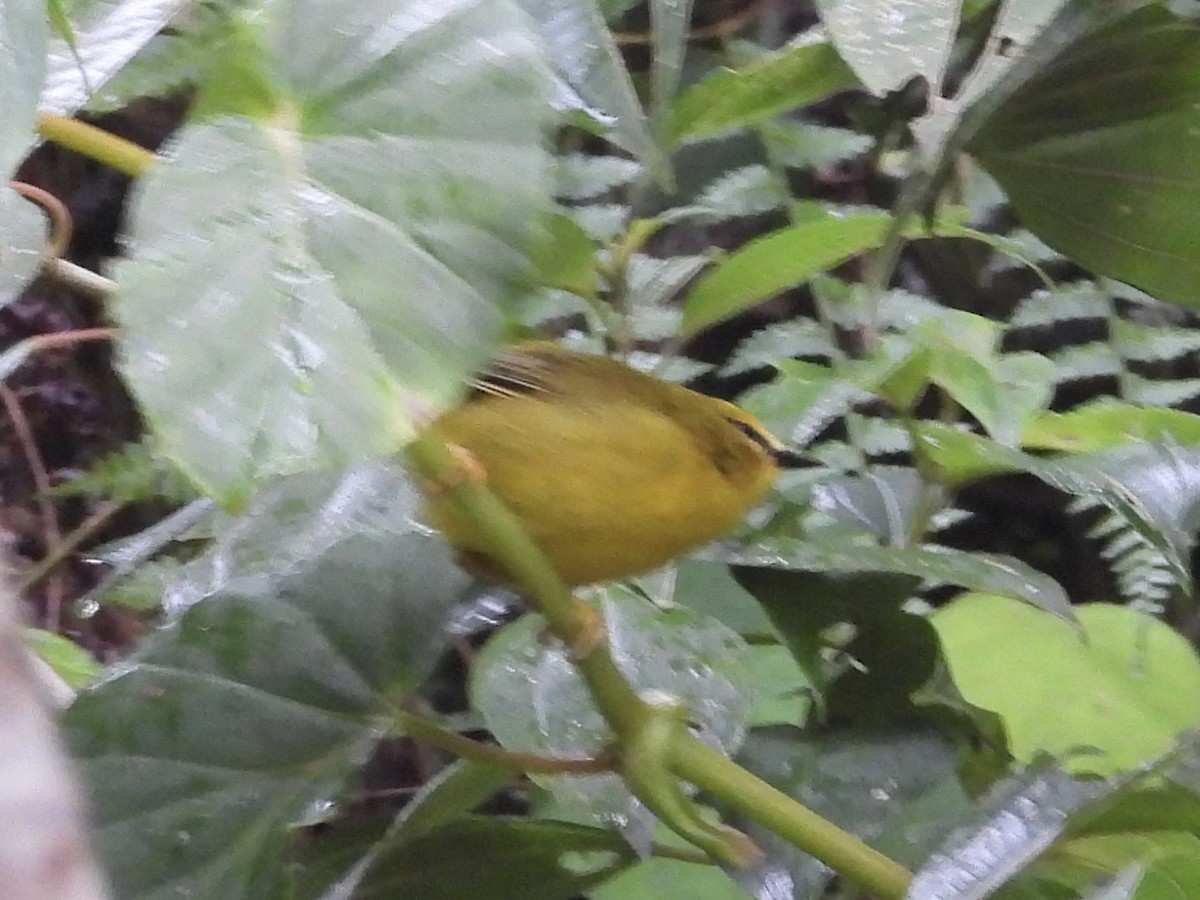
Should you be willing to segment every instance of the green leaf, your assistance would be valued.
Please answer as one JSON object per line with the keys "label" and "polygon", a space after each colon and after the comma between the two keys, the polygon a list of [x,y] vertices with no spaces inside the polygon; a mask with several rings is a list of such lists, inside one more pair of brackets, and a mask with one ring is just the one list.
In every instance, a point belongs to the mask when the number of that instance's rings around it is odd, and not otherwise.
{"label": "green leaf", "polygon": [[71,496],[91,493],[101,495],[109,500],[122,503],[152,500],[160,500],[179,505],[186,504],[197,497],[194,488],[170,462],[147,441],[126,444],[123,448],[101,457],[85,473],[74,479],[52,487],[49,493],[53,496]]}
{"label": "green leaf", "polygon": [[452,8],[423,0],[407,12],[423,25],[415,31],[395,31],[393,4],[380,0],[357,5],[351,22],[341,6],[311,1],[270,5],[254,20],[259,47],[277,87],[271,120],[228,116],[184,129],[169,161],[146,180],[135,215],[131,256],[118,267],[123,372],[169,455],[199,484],[228,505],[237,505],[255,483],[273,475],[348,464],[395,450],[413,432],[414,417],[444,408],[458,396],[464,376],[484,359],[500,328],[502,302],[524,265],[523,250],[548,194],[546,157],[540,145],[547,86],[534,38],[519,10],[504,0],[472,0]]}
{"label": "green leaf", "polygon": [[851,88],[858,84],[853,74],[828,43],[794,45],[781,49],[740,69],[718,69],[676,98],[663,124],[663,137],[668,144],[674,145],[763,121],[790,109],[815,102],[837,91]]}
{"label": "green leaf", "polygon": [[[683,332],[690,334],[728,318],[788,288],[799,284],[854,255],[880,246],[890,225],[891,217],[883,211],[865,209],[860,211],[823,212],[820,218],[788,227],[752,241],[729,256],[698,282],[689,295],[684,311]],[[914,226],[908,233],[910,237],[928,236],[919,228]],[[935,227],[935,232],[943,227],[952,232],[958,227],[946,222]]]}
{"label": "green leaf", "polygon": [[394,467],[378,464],[343,475],[297,477],[274,484],[220,534],[213,550],[187,565],[165,600],[169,623],[100,684],[81,695],[65,716],[65,730],[89,792],[97,840],[117,896],[134,900],[184,893],[234,900],[276,896],[284,879],[284,851],[292,825],[316,806],[328,806],[369,752],[390,709],[426,678],[444,643],[442,624],[447,609],[466,587],[466,577],[453,565],[446,545],[413,522],[419,500],[410,482]]}
{"label": "green leaf", "polygon": [[651,103],[652,117],[656,122],[660,121],[678,87],[686,54],[694,0],[649,0],[652,45],[651,64]]}
{"label": "green leaf", "polygon": [[40,2],[28,3],[21,0],[5,0],[0,5],[0,93],[0,108],[5,111],[5,127],[0,134],[0,169],[8,179],[28,150],[39,104],[39,96],[46,69],[46,55],[49,38],[49,30],[45,8]]}
{"label": "green leaf", "polygon": [[[822,696],[820,708],[831,720],[873,725],[914,720],[909,695],[929,679],[936,656],[936,639],[927,621],[902,611],[901,604],[915,593],[920,581],[908,576],[873,572],[848,574],[740,568],[735,573],[740,583],[759,599],[809,682]],[[857,662],[830,677],[827,655],[831,645]],[[829,635],[829,628],[850,626],[847,640],[834,642]]]}
{"label": "green leaf", "polygon": [[1200,662],[1185,640],[1153,617],[1126,608],[1097,603],[1074,608],[1082,633],[1064,622],[1057,622],[1005,597],[968,593],[932,616],[954,681],[967,701],[999,713],[1005,723],[1013,756],[1026,763],[1042,752],[1060,756],[1070,771],[1109,774],[1138,765],[1164,752],[1183,729],[1200,727],[1200,714],[1191,700],[1200,690]]}
{"label": "green leaf", "polygon": [[[6,185],[0,188],[0,306],[16,299],[37,274],[42,264],[46,241],[46,227],[45,216],[37,206]],[[4,377],[13,369],[0,362],[0,377]]]}
{"label": "green leaf", "polygon": [[477,761],[460,760],[441,771],[436,777],[427,782],[404,808],[395,825],[384,838],[386,843],[397,844],[431,832],[449,824],[477,807],[513,781],[515,776],[512,771]]}
{"label": "green leaf", "polygon": [[32,651],[72,688],[81,688],[93,680],[101,670],[100,664],[80,646],[60,635],[37,628],[25,628],[24,633],[25,641]]}
{"label": "green leaf", "polygon": [[553,62],[569,86],[566,93],[577,92],[577,105],[583,106],[592,119],[602,123],[601,133],[614,144],[628,152],[650,172],[659,172],[665,163],[663,154],[653,140],[648,122],[619,49],[596,3],[573,0],[520,0],[520,4],[533,19]]}
{"label": "green leaf", "polygon": [[1190,533],[1195,530],[1200,502],[1200,454],[1193,448],[1180,448],[1172,444],[1122,443],[1104,449],[1048,460],[1001,445],[980,436],[960,431],[930,421],[917,425],[918,449],[925,464],[936,469],[942,483],[959,484],[990,474],[1017,471],[1029,472],[1056,489],[1106,507],[1133,527],[1165,560],[1179,589],[1190,593],[1192,580],[1188,561],[1191,545]]}
{"label": "green leaf", "polygon": [[555,214],[548,217],[546,237],[535,249],[531,260],[533,269],[532,277],[538,284],[567,291],[584,298],[595,299],[597,290],[596,247],[592,240],[575,221],[564,215]]}
{"label": "green leaf", "polygon": [[[1195,307],[1200,301],[1200,253],[1190,235],[1194,220],[1194,194],[1200,187],[1200,158],[1177,150],[1193,138],[1200,101],[1200,74],[1193,62],[1200,51],[1200,25],[1154,4],[1080,41],[1020,88],[989,120],[971,146],[974,153],[1004,188],[1024,224],[1046,242],[1090,269],[1135,285],[1159,298]],[[1112,102],[1117,95],[1134,99],[1127,103]]]}
{"label": "green leaf", "polygon": [[1181,410],[1162,408],[1149,408],[1102,399],[1064,413],[1046,412],[1028,423],[1021,435],[1022,446],[1034,449],[1083,452],[1134,442],[1159,442],[1170,440],[1184,446],[1200,444],[1200,416]]}
{"label": "green leaf", "polygon": [[[99,89],[162,31],[183,8],[189,5],[187,0],[148,0],[132,3],[121,0],[93,0],[71,9],[70,34],[61,34],[50,44],[40,108],[45,111],[69,115],[85,104],[93,92]],[[41,15],[45,15],[40,4],[32,4]]]}
{"label": "green leaf", "polygon": [[773,632],[773,626],[763,611],[761,605],[735,581],[728,567],[715,562],[688,557],[678,564],[673,593],[670,600],[691,610],[699,615],[712,617],[744,636],[770,636]]}
{"label": "green leaf", "polygon": [[[694,729],[706,739],[731,752],[744,738],[749,711],[750,687],[742,638],[723,625],[682,608],[660,610],[626,587],[606,587],[600,604],[615,663],[637,691],[659,690],[686,703]],[[544,624],[538,616],[528,616],[494,634],[482,651],[471,676],[472,705],[482,713],[490,730],[506,748],[556,755],[587,756],[598,754],[611,740],[611,731],[595,706],[564,645],[543,640]],[[630,798],[618,776],[612,775],[548,779],[557,799],[592,816],[630,815]]]}
{"label": "green leaf", "polygon": [[747,900],[747,894],[719,866],[699,865],[690,861],[666,858],[652,857],[646,859],[589,893],[590,900],[700,900]]}
{"label": "green leaf", "polygon": [[867,530],[882,544],[902,548],[910,543],[929,512],[924,482],[915,470],[899,467],[874,466],[861,475],[838,476],[822,480],[812,491],[812,507],[832,519]]}
{"label": "green leaf", "polygon": [[[910,858],[924,859],[930,842],[940,834],[936,821],[921,819],[902,832],[891,824],[909,805],[942,790],[953,779],[954,753],[946,741],[930,728],[909,726],[893,728],[833,728],[811,731],[789,728],[755,730],[736,761],[819,815],[873,845],[886,829],[892,831],[891,852],[899,854],[903,849]],[[802,888],[790,896],[816,897],[836,874],[826,865],[782,840],[774,833],[753,823],[734,821],[769,853],[770,863],[732,873],[751,897],[771,897],[782,881]]]}
{"label": "green leaf", "polygon": [[[460,760],[447,766],[422,786],[397,816],[362,815],[361,810],[352,810],[303,842],[298,844],[292,872],[297,898],[327,898],[335,885],[340,896],[350,897],[369,878],[372,890],[380,868],[386,868],[392,856],[408,854],[407,844],[455,823],[512,781],[515,776],[512,771],[474,761]],[[374,867],[363,866],[360,861],[369,855]]]}
{"label": "green leaf", "polygon": [[892,0],[885,5],[868,3],[821,0],[818,4],[823,22],[828,29],[839,52],[868,89],[879,96],[898,89],[913,76],[920,76],[936,87],[942,83],[959,24],[960,0]]}
{"label": "green leaf", "polygon": [[[354,896],[358,900],[386,900],[408,897],[424,900],[457,900],[471,896],[484,896],[498,900],[564,900],[582,895],[632,864],[635,858],[623,839],[613,831],[557,822],[470,817],[399,846],[373,861]],[[469,865],[464,861],[464,849],[469,854]]]}
{"label": "green leaf", "polygon": [[[1069,816],[1078,813],[1113,788],[1100,781],[1082,782],[1044,761],[993,787],[986,796],[976,801],[935,851],[931,853],[915,876],[910,889],[911,896],[937,898],[954,896],[985,897],[1006,886],[1000,895],[1011,900],[1042,898],[1047,895],[1028,888],[1020,873],[1063,833]],[[1007,887],[1015,873],[1019,879],[1016,885]]]}
{"label": "green leaf", "polygon": [[1034,353],[1001,354],[996,351],[1001,332],[996,323],[979,316],[950,310],[933,322],[927,323],[923,330],[924,339],[930,349],[929,379],[942,388],[980,423],[992,438],[1004,445],[1015,445],[1028,421],[1047,406],[1051,400],[1054,365],[1047,358]]}
{"label": "green leaf", "polygon": [[732,564],[760,568],[769,568],[845,574],[879,572],[906,574],[925,580],[995,593],[1023,601],[1067,620],[1073,618],[1069,601],[1058,582],[1014,558],[995,554],[972,553],[932,544],[900,548],[879,546],[843,526],[813,530],[803,538],[779,537],[766,539],[725,557]]}
{"label": "green leaf", "polygon": [[813,695],[814,687],[789,650],[783,646],[759,645],[749,647],[748,661],[751,671],[751,681],[754,686],[750,724],[751,728],[779,725],[801,725],[807,721],[814,707]]}

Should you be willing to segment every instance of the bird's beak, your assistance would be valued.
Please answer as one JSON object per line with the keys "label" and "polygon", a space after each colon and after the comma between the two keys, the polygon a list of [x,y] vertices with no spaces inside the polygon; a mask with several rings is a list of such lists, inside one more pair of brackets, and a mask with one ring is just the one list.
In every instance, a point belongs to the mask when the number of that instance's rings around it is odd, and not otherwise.
{"label": "bird's beak", "polygon": [[800,451],[782,447],[771,451],[771,455],[776,465],[782,469],[797,469],[817,467],[821,465],[818,461]]}

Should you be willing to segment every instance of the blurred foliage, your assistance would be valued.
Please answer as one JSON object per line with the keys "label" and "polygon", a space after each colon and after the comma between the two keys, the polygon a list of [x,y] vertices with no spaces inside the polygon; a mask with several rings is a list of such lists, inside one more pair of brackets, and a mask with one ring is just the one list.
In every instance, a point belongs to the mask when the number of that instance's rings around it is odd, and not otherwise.
{"label": "blurred foliage", "polygon": [[[706,810],[749,831],[765,855],[749,870],[723,873],[660,832],[611,775],[537,776],[509,793],[507,773],[474,759],[449,766],[404,803],[380,802],[363,776],[419,709],[447,728],[550,756],[602,753],[611,737],[563,649],[530,617],[494,630],[505,604],[473,595],[446,546],[416,520],[419,489],[392,458],[428,417],[458,401],[468,376],[506,336],[538,331],[739,400],[815,464],[780,476],[774,493],[734,536],[667,571],[592,593],[629,682],[686,698],[695,731],[780,790],[917,872],[912,897],[1199,897],[1200,778],[1192,548],[1200,507],[1200,332],[1189,310],[1200,303],[1195,205],[1200,26],[1194,3],[914,1],[692,4],[524,0],[317,2],[50,2],[47,15],[0,0],[6,121],[0,145],[12,168],[35,129],[35,112],[94,112],[186,88],[191,111],[134,195],[110,304],[120,370],[144,420],[146,438],[51,492],[58,502],[152,500],[191,511],[95,555],[121,568],[81,611],[136,609],[156,626],[77,698],[64,725],[89,789],[99,846],[119,897],[646,897],[825,896],[837,874],[732,807]],[[473,617],[491,626],[460,705],[437,706],[446,648]],[[29,226],[0,232],[0,284],[27,281]],[[32,646],[74,685],[90,668],[51,634],[31,632]],[[485,801],[509,802],[507,817],[476,814]],[[36,351],[21,344],[4,377]]]}

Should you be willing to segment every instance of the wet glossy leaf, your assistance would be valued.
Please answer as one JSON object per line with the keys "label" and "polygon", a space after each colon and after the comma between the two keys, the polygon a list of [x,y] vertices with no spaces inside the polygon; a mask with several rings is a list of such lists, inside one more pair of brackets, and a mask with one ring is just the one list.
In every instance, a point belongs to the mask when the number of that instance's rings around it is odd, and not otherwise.
{"label": "wet glossy leaf", "polygon": [[552,60],[571,90],[577,94],[577,102],[597,125],[597,130],[618,146],[630,153],[649,171],[658,171],[662,163],[662,156],[651,135],[648,121],[618,47],[596,3],[573,0],[520,0],[521,5],[535,21]]}
{"label": "wet glossy leaf", "polygon": [[66,716],[67,734],[90,792],[97,839],[119,896],[133,900],[179,894],[249,899],[273,895],[284,881],[282,862],[291,824],[311,812],[326,810],[379,736],[381,717],[426,676],[443,643],[442,620],[466,583],[442,542],[413,523],[417,494],[397,467],[380,464],[340,476],[298,477],[275,484],[252,502],[246,515],[228,525],[212,550],[189,565],[164,602],[171,623],[145,641],[137,653],[103,682],[80,696]]}
{"label": "wet glossy leaf", "polygon": [[924,580],[949,584],[1011,596],[1067,619],[1071,618],[1070,604],[1060,585],[1049,577],[1014,558],[993,554],[971,553],[933,544],[900,548],[879,546],[862,535],[832,528],[825,532],[818,530],[804,538],[773,538],[729,555],[727,561],[736,565],[842,574],[881,572],[911,575]]}
{"label": "wet glossy leaf", "polygon": [[45,215],[37,205],[21,196],[6,185],[0,188],[0,307],[15,299],[37,274],[46,248],[47,228]]}
{"label": "wet glossy leaf", "polygon": [[223,116],[184,129],[168,163],[152,171],[136,204],[130,255],[118,268],[123,373],[168,452],[206,490],[235,506],[258,480],[282,473],[346,465],[394,450],[412,432],[414,416],[442,408],[457,396],[463,377],[483,359],[500,328],[502,304],[525,264],[523,250],[548,194],[548,166],[540,143],[549,83],[525,18],[505,0],[465,0],[460,4],[418,3],[398,17],[391,2],[357,3],[352,22],[342,7],[313,1],[270,5],[252,20],[257,47],[276,87],[268,117]]}
{"label": "wet glossy leaf", "polygon": [[869,90],[880,95],[898,89],[913,76],[921,76],[934,86],[940,85],[959,24],[960,0],[839,0],[835,3],[826,1],[818,4],[837,49]]}
{"label": "wet glossy leaf", "polygon": [[0,4],[0,106],[5,112],[7,126],[0,135],[0,172],[4,172],[6,181],[29,148],[38,105],[38,97],[46,66],[45,56],[49,35],[47,18],[42,4],[24,2],[20,0],[3,0]]}
{"label": "wet glossy leaf", "polygon": [[[948,744],[931,729],[910,727],[893,729],[831,729],[809,733],[785,727],[755,732],[738,758],[740,764],[822,816],[873,845],[909,805],[939,791],[953,779],[954,754]],[[834,874],[828,867],[768,831],[750,823],[739,822],[767,852],[763,863],[733,875],[751,896],[817,898]],[[892,853],[908,843],[908,856],[921,856],[942,833],[925,821],[923,827],[910,827],[904,836],[891,835]]]}
{"label": "wet glossy leaf", "polygon": [[59,35],[51,44],[40,108],[45,111],[69,115],[82,107],[92,93],[104,85],[166,26],[178,12],[188,5],[187,0],[87,0],[72,4],[69,10],[72,36]]}
{"label": "wet glossy leaf", "polygon": [[[638,691],[656,690],[684,701],[695,733],[730,753],[743,740],[749,719],[751,690],[743,640],[724,625],[681,608],[662,611],[626,588],[606,588],[600,603],[615,663]],[[496,634],[485,647],[472,674],[471,691],[473,702],[500,743],[512,749],[575,757],[596,755],[611,742],[611,731],[594,704],[564,645],[542,639],[544,624],[537,616],[528,616]],[[557,797],[595,816],[628,817],[632,800],[616,775],[587,775],[548,780]]]}

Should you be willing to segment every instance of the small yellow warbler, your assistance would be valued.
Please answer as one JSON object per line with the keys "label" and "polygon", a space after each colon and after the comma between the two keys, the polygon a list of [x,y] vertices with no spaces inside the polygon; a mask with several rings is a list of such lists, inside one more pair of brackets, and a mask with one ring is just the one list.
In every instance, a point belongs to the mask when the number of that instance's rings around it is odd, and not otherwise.
{"label": "small yellow warbler", "polygon": [[[617,579],[655,568],[731,529],[765,493],[780,467],[798,461],[752,415],[729,403],[641,373],[615,360],[571,351],[546,341],[510,347],[477,379],[473,396],[435,420],[429,428],[448,443],[463,448],[483,467],[489,488],[501,499],[568,584],[579,585]],[[453,544],[471,557],[486,559],[485,542],[443,494],[430,498],[425,517]]]}

